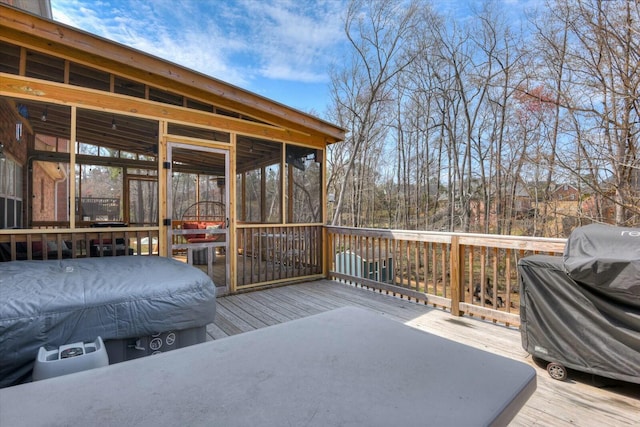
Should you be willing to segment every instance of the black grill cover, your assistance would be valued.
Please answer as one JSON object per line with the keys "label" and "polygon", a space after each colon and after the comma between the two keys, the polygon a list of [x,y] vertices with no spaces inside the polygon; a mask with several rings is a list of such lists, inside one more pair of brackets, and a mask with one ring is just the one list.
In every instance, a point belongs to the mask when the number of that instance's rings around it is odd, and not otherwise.
{"label": "black grill cover", "polygon": [[[521,290],[520,309],[522,346],[529,353],[544,360],[560,363],[567,367],[603,376],[640,384],[640,308],[637,304],[637,297],[624,304],[620,299],[620,293],[615,293],[614,299],[609,292],[602,292],[600,285],[587,286],[573,280],[567,272],[562,256],[533,255],[522,259],[518,262]],[[633,287],[628,285],[626,292]]]}
{"label": "black grill cover", "polygon": [[565,247],[564,256],[564,266],[569,276],[574,280],[620,302],[640,307],[640,228],[625,228],[594,224],[575,229],[571,234]]}

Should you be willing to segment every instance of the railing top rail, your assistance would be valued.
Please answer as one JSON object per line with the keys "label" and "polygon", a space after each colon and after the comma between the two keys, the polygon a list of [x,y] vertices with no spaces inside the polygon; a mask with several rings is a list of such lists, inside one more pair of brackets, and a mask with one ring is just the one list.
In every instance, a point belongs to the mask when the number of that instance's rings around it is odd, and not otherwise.
{"label": "railing top rail", "polygon": [[485,246],[509,249],[540,251],[557,252],[563,252],[566,243],[566,239],[517,236],[485,235],[487,234],[455,234],[459,236],[459,242],[461,245],[480,246]]}
{"label": "railing top rail", "polygon": [[373,238],[383,238],[441,243],[451,243],[453,236],[458,237],[458,244],[474,246],[484,246],[523,250],[533,250],[555,252],[562,252],[566,243],[566,239],[558,238],[550,238],[519,236],[497,235],[473,233],[445,232],[433,231],[411,230],[377,229],[350,227],[326,226],[327,230],[332,233],[344,235],[356,235]]}
{"label": "railing top rail", "polygon": [[451,233],[428,231],[395,230],[393,229],[379,229],[351,227],[326,226],[327,230],[332,233],[343,235],[357,235],[374,238],[383,238],[409,240],[426,241],[430,242],[451,243]]}
{"label": "railing top rail", "polygon": [[69,228],[18,229],[4,229],[0,230],[0,235],[10,235],[59,234],[82,233],[96,233],[119,232],[123,233],[126,232],[151,232],[160,230],[158,226],[148,227],[136,226],[138,227],[108,227],[96,228],[92,227],[78,228],[73,229]]}
{"label": "railing top rail", "polygon": [[325,225],[321,223],[285,223],[287,224],[279,223],[237,223],[235,228],[242,229],[250,229],[273,228],[292,228],[315,227],[322,227]]}

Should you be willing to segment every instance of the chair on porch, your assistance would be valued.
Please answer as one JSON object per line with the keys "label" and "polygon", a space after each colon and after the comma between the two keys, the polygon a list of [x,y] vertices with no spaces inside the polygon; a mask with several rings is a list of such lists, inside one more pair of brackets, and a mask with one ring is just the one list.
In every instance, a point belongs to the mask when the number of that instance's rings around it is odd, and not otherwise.
{"label": "chair on porch", "polygon": [[[188,244],[222,242],[225,238],[225,234],[212,231],[226,228],[226,207],[224,203],[212,201],[200,201],[191,205],[183,212],[179,226],[185,230],[191,229],[203,230],[202,233],[182,235]],[[193,249],[194,264],[201,265],[207,263],[207,248]],[[215,250],[214,253],[212,263],[215,263]]]}

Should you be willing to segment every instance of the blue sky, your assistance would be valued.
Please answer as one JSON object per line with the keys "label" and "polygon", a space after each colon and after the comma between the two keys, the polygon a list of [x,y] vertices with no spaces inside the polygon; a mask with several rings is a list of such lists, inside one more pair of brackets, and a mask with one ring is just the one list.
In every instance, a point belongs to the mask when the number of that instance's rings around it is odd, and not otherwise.
{"label": "blue sky", "polygon": [[345,42],[340,20],[345,2],[334,0],[274,0],[270,1],[240,0],[51,0],[54,19],[61,22],[174,62],[306,112],[314,111],[318,115],[324,112],[328,101],[329,65],[336,60]]}
{"label": "blue sky", "polygon": [[[346,4],[346,0],[51,0],[53,19],[182,65],[300,110],[322,116],[329,104],[329,70],[332,65],[341,62],[346,43],[341,21]],[[434,0],[437,9],[446,14],[463,15],[471,2],[477,4],[479,0]],[[522,7],[522,0],[498,0],[506,4]]]}

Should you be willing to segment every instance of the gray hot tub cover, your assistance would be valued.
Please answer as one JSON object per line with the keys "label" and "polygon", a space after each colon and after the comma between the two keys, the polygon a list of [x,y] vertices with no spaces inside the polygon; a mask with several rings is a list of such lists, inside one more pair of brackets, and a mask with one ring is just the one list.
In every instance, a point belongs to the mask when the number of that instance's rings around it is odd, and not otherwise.
{"label": "gray hot tub cover", "polygon": [[210,278],[199,269],[172,259],[154,256],[126,256],[44,261],[19,261],[0,263],[0,387],[6,386],[27,375],[40,347],[54,348],[69,343],[94,340],[99,335],[104,340],[139,337],[170,330],[178,330],[206,325],[213,322],[215,314],[215,286]]}

